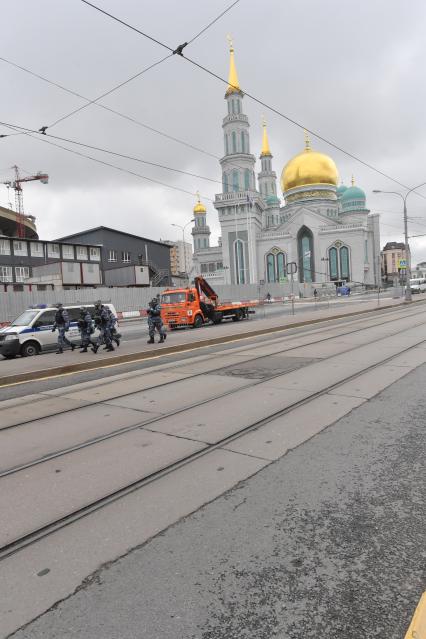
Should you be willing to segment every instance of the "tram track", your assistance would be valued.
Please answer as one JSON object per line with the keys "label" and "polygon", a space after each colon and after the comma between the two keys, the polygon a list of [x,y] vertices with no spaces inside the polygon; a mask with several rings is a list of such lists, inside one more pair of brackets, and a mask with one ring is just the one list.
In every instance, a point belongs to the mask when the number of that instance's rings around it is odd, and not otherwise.
{"label": "tram track", "polygon": [[[224,398],[248,388],[253,388],[289,373],[295,369],[290,369],[284,373],[281,371],[264,379],[249,382],[244,386],[226,391],[207,398],[154,417],[129,426],[123,427],[40,457],[29,462],[11,467],[0,471],[0,479],[31,468],[51,460],[60,458],[72,453],[143,428],[149,431],[149,426],[161,420],[174,417],[184,412]],[[141,391],[132,391],[115,396],[110,399],[126,398],[141,392],[147,392],[199,377],[199,373],[175,380],[171,380],[151,387],[145,388]],[[308,342],[302,346],[317,345],[338,338],[376,328],[376,324],[373,324],[320,339]],[[25,426],[46,418],[40,417],[29,422],[27,421],[4,428],[0,432]],[[300,344],[276,351],[273,355],[286,354],[301,348]],[[261,355],[257,357],[253,357],[240,361],[239,365],[250,363],[270,357],[269,355]],[[229,367],[223,366],[205,371],[209,375],[227,368],[233,367],[231,364]],[[94,402],[90,406],[102,405],[109,406],[108,401],[101,400]],[[49,418],[80,409],[74,408],[63,412],[51,414]],[[264,342],[254,348],[248,347],[248,351],[264,347],[270,343]],[[400,320],[405,320],[411,317],[424,314],[420,313],[413,313],[408,316],[404,316]],[[359,344],[342,352],[349,353],[357,349]],[[334,354],[319,360],[323,362],[335,357]],[[381,324],[394,323],[396,319],[389,319]],[[422,325],[423,321],[409,328],[415,328]],[[364,344],[375,343],[379,340],[375,339]],[[382,339],[386,339],[392,335],[385,335]],[[275,338],[272,342],[279,341]]]}
{"label": "tram track", "polygon": [[[114,502],[190,463],[224,446],[246,434],[257,429],[298,408],[352,380],[389,362],[396,357],[408,352],[426,343],[426,339],[421,339],[407,347],[355,372],[341,379],[337,382],[328,385],[320,390],[314,391],[302,399],[296,400],[282,409],[276,411],[210,444],[206,443],[203,449],[189,454],[177,461],[171,463],[149,474],[111,492],[63,516],[45,524],[7,543],[0,548],[0,561],[12,555],[63,528]],[[368,342],[343,352],[349,352],[368,345],[373,342]],[[133,430],[137,428],[146,428],[149,424],[146,422],[141,425],[132,427]],[[200,406],[208,402],[215,401],[215,398],[211,398],[194,406]],[[348,333],[359,332],[368,329],[364,327]],[[162,415],[154,420],[166,419],[169,415]],[[260,380],[249,386],[256,386],[266,380]],[[421,322],[410,327],[414,329],[425,322]],[[175,414],[189,409],[189,407],[177,410]],[[385,336],[381,339],[391,338],[394,334]],[[284,377],[287,373],[281,373],[277,377]],[[320,340],[315,343],[331,339],[326,337],[326,340]],[[321,361],[337,356],[333,355]],[[238,391],[234,389],[229,395]],[[270,376],[266,381],[271,381]],[[375,343],[381,340],[375,339]]]}
{"label": "tram track", "polygon": [[[343,337],[377,327],[377,319],[383,316],[389,318],[380,323],[380,326],[396,322],[394,317],[389,317],[390,313],[402,321],[417,316],[423,316],[425,312],[419,311],[407,314],[399,318],[400,310],[390,309],[384,309],[382,313],[371,318],[372,323],[366,326],[349,331],[340,332],[323,338],[305,342],[303,346],[312,346],[338,338]],[[0,433],[10,430],[51,417],[62,415],[75,411],[77,407],[71,407],[43,415],[27,419],[21,422],[0,428]],[[199,373],[184,376],[179,380],[171,380],[135,391],[122,392],[117,395],[112,395],[110,399],[125,398],[142,391],[146,392],[173,385],[178,381],[198,378]],[[283,337],[277,337],[275,333],[270,339],[254,345],[236,346],[238,352],[255,350],[263,348],[269,344],[282,341]],[[187,364],[181,362],[162,365],[153,372],[169,372],[183,367]],[[284,354],[300,348],[300,345],[295,345],[275,351],[274,355]],[[212,355],[196,356],[205,359],[213,357],[220,358],[231,353],[228,349]],[[48,398],[61,396],[60,392],[52,395],[45,391],[40,391],[38,402]],[[358,324],[370,319],[364,316],[350,320],[347,324]],[[94,400],[82,407],[102,405],[106,400]],[[250,357],[240,363],[254,362],[265,357],[265,354],[257,357]],[[323,326],[315,329],[316,334],[332,330],[329,326]],[[289,339],[298,339],[305,332],[291,334]],[[222,365],[208,371],[209,375],[222,369]],[[103,385],[113,384],[116,380],[107,378]],[[72,388],[61,395],[66,396],[74,392]],[[117,430],[115,434],[121,434],[121,430]],[[148,372],[152,372],[152,369],[144,369]],[[325,320],[327,324],[333,320]],[[0,471],[0,478],[4,475]]]}

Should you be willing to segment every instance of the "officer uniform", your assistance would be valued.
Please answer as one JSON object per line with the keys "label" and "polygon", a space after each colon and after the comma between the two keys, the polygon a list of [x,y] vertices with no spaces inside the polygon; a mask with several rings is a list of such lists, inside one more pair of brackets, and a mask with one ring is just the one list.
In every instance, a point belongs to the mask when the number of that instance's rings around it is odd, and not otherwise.
{"label": "officer uniform", "polygon": [[110,332],[110,336],[111,340],[115,342],[118,348],[120,345],[120,339],[121,335],[118,332],[116,328],[117,321],[117,317],[114,315],[109,307],[105,307],[107,310],[108,315],[109,319],[108,326]]}
{"label": "officer uniform", "polygon": [[154,343],[155,330],[157,330],[160,335],[159,343],[164,342],[167,336],[161,317],[161,307],[157,299],[158,298],[153,298],[149,304],[147,311],[148,319],[148,324],[149,338],[148,343],[150,344]]}
{"label": "officer uniform", "polygon": [[58,349],[56,354],[62,354],[63,350],[66,345],[70,346],[73,352],[75,345],[66,338],[65,334],[69,329],[69,317],[67,311],[63,308],[62,304],[58,304],[53,327],[51,332],[54,332],[57,328],[58,332]]}
{"label": "officer uniform", "polygon": [[95,305],[95,323],[99,330],[99,334],[97,342],[91,349],[96,353],[101,344],[105,344],[106,351],[113,351],[115,350],[112,344],[110,331],[109,324],[109,316],[107,307],[101,304],[101,302],[97,302]]}
{"label": "officer uniform", "polygon": [[96,343],[91,340],[91,336],[93,332],[93,327],[92,318],[90,313],[84,306],[80,310],[80,318],[78,323],[79,329],[81,336],[81,353],[86,352],[89,345],[94,347]]}

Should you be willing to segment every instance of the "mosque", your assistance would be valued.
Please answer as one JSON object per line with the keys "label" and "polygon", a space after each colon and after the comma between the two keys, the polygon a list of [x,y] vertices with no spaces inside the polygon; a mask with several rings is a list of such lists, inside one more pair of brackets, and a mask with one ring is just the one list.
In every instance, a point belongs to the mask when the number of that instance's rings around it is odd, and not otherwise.
{"label": "mosque", "polygon": [[284,283],[288,281],[288,265],[294,262],[298,268],[294,278],[300,285],[329,283],[343,281],[353,286],[358,284],[375,285],[380,279],[380,251],[379,216],[368,211],[365,192],[353,182],[350,186],[340,185],[337,167],[330,157],[313,149],[306,131],[304,149],[289,161],[282,170],[281,183],[284,205],[279,198],[266,125],[263,121],[263,136],[260,157],[260,171],[255,175],[256,158],[250,151],[249,120],[243,109],[244,94],[240,87],[234,57],[234,50],[231,43],[229,81],[225,96],[228,111],[223,120],[224,155],[220,161],[222,173],[222,193],[215,195],[214,207],[217,211],[221,228],[221,236],[218,246],[210,246],[210,230],[207,224],[207,210],[199,198],[193,210],[194,224],[192,228],[194,252],[192,273],[204,275],[217,284]]}

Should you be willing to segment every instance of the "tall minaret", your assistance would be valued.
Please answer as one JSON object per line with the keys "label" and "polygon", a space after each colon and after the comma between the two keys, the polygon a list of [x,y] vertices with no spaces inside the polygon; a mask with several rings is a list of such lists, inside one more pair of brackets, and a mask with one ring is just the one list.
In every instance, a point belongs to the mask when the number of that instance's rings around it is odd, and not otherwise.
{"label": "tall minaret", "polygon": [[199,194],[197,191],[197,196],[198,200],[193,209],[194,219],[194,225],[191,232],[192,236],[193,236],[194,252],[195,253],[202,249],[210,248],[210,238],[211,232],[206,220],[206,207],[201,203]]}
{"label": "tall minaret", "polygon": [[222,234],[223,260],[224,266],[230,274],[231,283],[246,283],[257,282],[256,235],[261,227],[262,210],[264,205],[256,189],[256,183],[254,170],[255,158],[250,152],[249,122],[247,117],[243,112],[243,102],[244,94],[240,87],[235,62],[233,45],[230,40],[230,61],[228,87],[225,94],[227,105],[227,115],[223,118],[224,154],[221,160],[223,192],[215,197],[215,207],[218,211]]}
{"label": "tall minaret", "polygon": [[261,164],[261,170],[258,175],[259,190],[264,199],[272,195],[277,196],[276,179],[276,174],[272,169],[272,155],[270,150],[266,124],[264,118],[262,123],[263,129],[262,148],[260,156]]}

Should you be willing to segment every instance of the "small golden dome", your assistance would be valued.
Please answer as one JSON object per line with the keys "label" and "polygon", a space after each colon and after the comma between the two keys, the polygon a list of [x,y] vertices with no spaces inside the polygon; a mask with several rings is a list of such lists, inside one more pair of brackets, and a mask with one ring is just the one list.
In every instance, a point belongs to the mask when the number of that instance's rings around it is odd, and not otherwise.
{"label": "small golden dome", "polygon": [[194,214],[199,213],[206,213],[206,207],[202,204],[200,200],[200,196],[198,192],[197,191],[197,195],[198,201],[195,206],[194,205],[193,212]]}
{"label": "small golden dome", "polygon": [[304,151],[292,158],[284,167],[281,176],[281,188],[284,193],[293,188],[311,185],[322,184],[337,186],[338,182],[338,170],[333,160],[328,156],[319,152],[312,151],[309,139],[306,133],[305,147]]}

